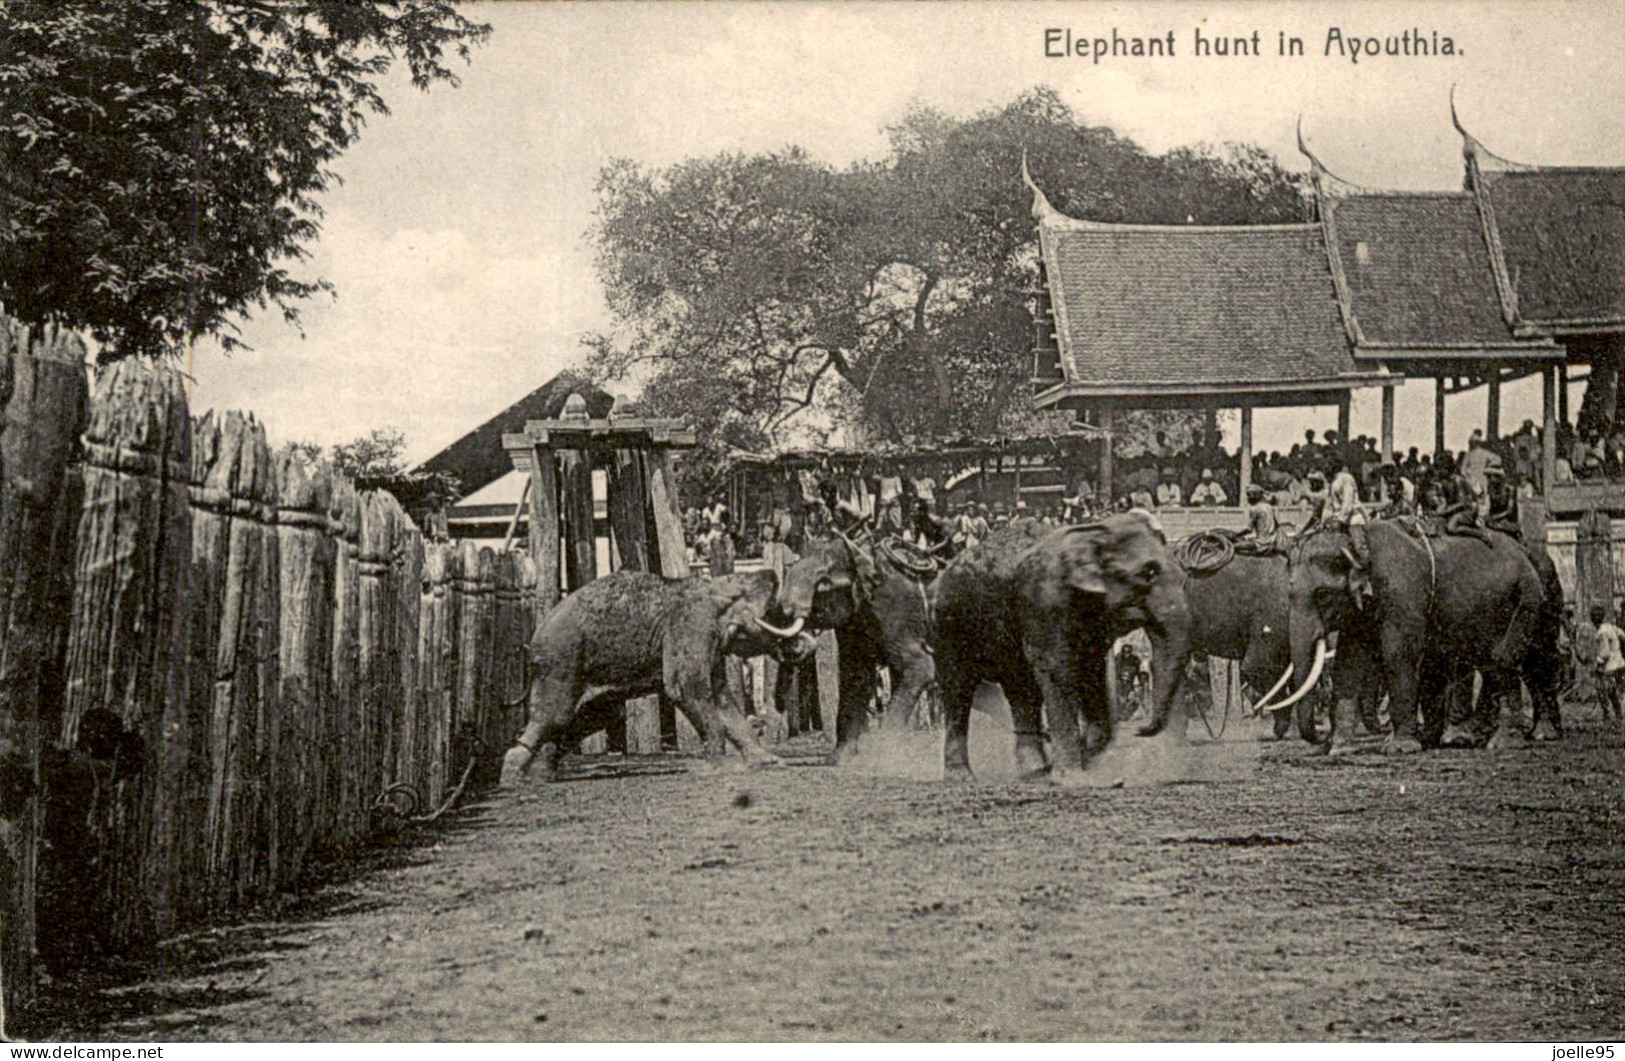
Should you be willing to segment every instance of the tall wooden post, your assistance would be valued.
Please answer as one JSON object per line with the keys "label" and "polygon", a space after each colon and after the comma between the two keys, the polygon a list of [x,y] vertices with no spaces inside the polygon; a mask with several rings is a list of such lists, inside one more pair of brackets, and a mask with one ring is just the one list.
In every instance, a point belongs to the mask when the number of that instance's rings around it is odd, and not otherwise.
{"label": "tall wooden post", "polygon": [[1344,392],[1338,403],[1338,432],[1340,441],[1347,443],[1350,436],[1351,426],[1351,396],[1349,392]]}
{"label": "tall wooden post", "polygon": [[564,449],[559,456],[559,465],[563,518],[566,540],[565,556],[568,588],[573,591],[596,579],[596,546],[594,530],[592,463],[589,452],[576,449]]}
{"label": "tall wooden post", "polygon": [[1541,493],[1548,493],[1555,480],[1557,451],[1556,429],[1558,377],[1558,367],[1548,366],[1542,371],[1543,400],[1542,457]]}
{"label": "tall wooden post", "polygon": [[538,623],[559,602],[561,585],[558,492],[557,472],[553,453],[549,447],[537,445],[530,447],[531,478],[530,507],[528,532],[529,550],[537,571],[536,607]]}
{"label": "tall wooden post", "polygon": [[1557,414],[1559,421],[1565,423],[1569,423],[1569,379],[1568,366],[1566,362],[1557,365],[1558,379],[1558,407]]}
{"label": "tall wooden post", "polygon": [[1445,452],[1446,413],[1445,408],[1446,386],[1445,378],[1441,376],[1435,379],[1434,425],[1435,431],[1435,445],[1434,449],[1435,457]]}
{"label": "tall wooden post", "polygon": [[1116,497],[1113,480],[1113,451],[1115,439],[1115,408],[1109,404],[1102,404],[1100,411],[1100,426],[1107,434],[1101,446],[1098,495],[1106,506],[1111,506]]}
{"label": "tall wooden post", "polygon": [[1492,366],[1488,384],[1488,396],[1485,433],[1488,441],[1493,442],[1500,437],[1501,385],[1501,378],[1499,366]]}
{"label": "tall wooden post", "polygon": [[[644,461],[645,485],[650,520],[653,525],[652,543],[655,549],[653,561],[659,565],[653,568],[667,578],[684,578],[690,574],[682,528],[677,489],[667,453],[658,449],[646,453]],[[662,694],[659,707],[662,746],[675,750],[679,747],[678,722],[674,703]]]}
{"label": "tall wooden post", "polygon": [[613,535],[622,568],[637,571],[650,571],[648,543],[646,533],[644,472],[641,455],[638,450],[622,449],[616,451],[609,469],[608,506]]}
{"label": "tall wooden post", "polygon": [[1252,480],[1253,432],[1253,406],[1245,405],[1240,408],[1240,427],[1239,456],[1240,460],[1237,504],[1246,505],[1246,492]]}

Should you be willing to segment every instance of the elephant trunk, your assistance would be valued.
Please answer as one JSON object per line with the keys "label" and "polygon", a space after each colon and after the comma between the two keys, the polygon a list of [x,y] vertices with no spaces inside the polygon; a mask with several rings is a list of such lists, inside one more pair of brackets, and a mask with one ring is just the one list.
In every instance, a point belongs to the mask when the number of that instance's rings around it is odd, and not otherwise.
{"label": "elephant trunk", "polygon": [[1191,653],[1190,616],[1182,588],[1176,586],[1159,586],[1150,597],[1147,609],[1151,619],[1147,624],[1147,631],[1152,648],[1153,701],[1151,718],[1139,731],[1140,736],[1153,736],[1165,729],[1171,711],[1178,696]]}

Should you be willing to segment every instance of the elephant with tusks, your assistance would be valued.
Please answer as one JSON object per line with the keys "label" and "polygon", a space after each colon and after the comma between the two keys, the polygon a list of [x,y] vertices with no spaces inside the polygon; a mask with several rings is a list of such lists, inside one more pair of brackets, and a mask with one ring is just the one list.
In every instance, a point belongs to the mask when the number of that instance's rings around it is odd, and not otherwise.
{"label": "elephant with tusks", "polygon": [[1327,634],[1338,632],[1333,726],[1324,749],[1336,753],[1349,749],[1351,693],[1358,683],[1342,681],[1343,667],[1375,669],[1388,693],[1392,729],[1385,750],[1406,753],[1438,745],[1445,725],[1443,694],[1450,684],[1480,671],[1486,683],[1484,730],[1495,730],[1495,698],[1515,694],[1521,681],[1528,684],[1538,723],[1556,724],[1558,659],[1556,640],[1562,605],[1561,589],[1550,561],[1504,533],[1429,536],[1395,520],[1375,520],[1366,527],[1368,594],[1356,587],[1356,564],[1349,530],[1330,524],[1302,537],[1294,548],[1290,570],[1290,635],[1294,674],[1303,676],[1296,690],[1277,706],[1300,705],[1325,671]]}
{"label": "elephant with tusks", "polygon": [[550,770],[557,767],[557,748],[567,748],[602,729],[627,699],[662,693],[676,703],[704,741],[707,758],[720,759],[731,742],[751,766],[772,766],[781,762],[761,745],[727,681],[727,655],[747,658],[768,653],[782,660],[802,659],[816,648],[802,621],[785,622],[775,611],[778,578],[770,571],[740,573],[714,578],[666,579],[648,572],[619,571],[600,578],[569,595],[546,616],[532,639],[529,723],[503,759],[502,784],[517,783],[540,752]]}

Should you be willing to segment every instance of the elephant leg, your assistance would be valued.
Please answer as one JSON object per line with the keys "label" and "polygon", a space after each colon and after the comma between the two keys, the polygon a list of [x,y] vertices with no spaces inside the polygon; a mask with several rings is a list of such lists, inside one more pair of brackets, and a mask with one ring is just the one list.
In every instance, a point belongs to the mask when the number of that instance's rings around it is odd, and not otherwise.
{"label": "elephant leg", "polygon": [[[1043,776],[1051,765],[1044,748],[1045,736],[1044,723],[1045,695],[1040,682],[1030,675],[1010,675],[1001,685],[1008,705],[1015,737],[1015,760],[1020,776],[1027,778]],[[1076,726],[1074,721],[1074,745],[1076,742]]]}
{"label": "elephant leg", "polygon": [[1562,734],[1559,694],[1562,684],[1563,661],[1555,643],[1539,644],[1524,663],[1524,680],[1529,690],[1533,708],[1533,730],[1531,735],[1537,740],[1551,740],[1560,738]]}
{"label": "elephant leg", "polygon": [[962,666],[945,665],[940,672],[942,703],[945,729],[944,750],[944,775],[946,780],[969,780],[972,776],[968,755],[968,729],[975,691],[980,681]]}
{"label": "elephant leg", "polygon": [[781,714],[785,720],[787,737],[794,737],[801,733],[801,719],[798,709],[796,683],[796,668],[792,662],[779,662],[776,668],[774,695],[774,709]]}
{"label": "elephant leg", "polygon": [[933,659],[923,643],[915,642],[900,653],[900,664],[892,667],[892,695],[885,708],[884,724],[887,731],[899,731],[906,728],[924,691],[936,679],[936,669]]}
{"label": "elephant leg", "polygon": [[1093,652],[1077,660],[1081,715],[1087,729],[1086,740],[1080,747],[1085,759],[1093,757],[1108,747],[1114,736],[1114,719],[1106,668],[1106,652]]}
{"label": "elephant leg", "polygon": [[1389,691],[1392,731],[1385,749],[1391,753],[1405,754],[1420,751],[1422,747],[1418,735],[1418,697],[1421,665],[1420,648],[1423,642],[1424,631],[1410,632],[1397,623],[1384,628],[1380,637],[1385,681]]}
{"label": "elephant leg", "polygon": [[[1454,686],[1464,686],[1463,699],[1470,701],[1473,685],[1470,672],[1465,682],[1457,681],[1455,676],[1442,667],[1424,664],[1418,675],[1416,703],[1419,716],[1416,735],[1421,746],[1425,748],[1439,747],[1449,716],[1447,695]],[[1486,697],[1490,691],[1486,685]],[[1468,702],[1469,713],[1472,707]]]}
{"label": "elephant leg", "polygon": [[853,754],[859,740],[867,728],[869,703],[875,692],[877,660],[870,642],[860,636],[843,636],[844,631],[837,634],[839,663],[838,672],[839,700],[836,723],[835,757],[839,762]]}
{"label": "elephant leg", "polygon": [[[729,661],[735,657],[720,656],[713,668],[710,722],[720,724],[721,735],[738,750],[747,763],[753,766],[778,765],[782,761],[763,746],[743,710],[739,695],[742,685],[736,688],[729,679]],[[707,751],[710,755],[711,744],[708,739]]]}
{"label": "elephant leg", "polygon": [[1039,688],[1051,741],[1052,774],[1057,782],[1073,781],[1083,765],[1079,712],[1086,698],[1084,687],[1086,683],[1077,650],[1066,638],[1053,636],[1054,632],[1045,630],[1046,638],[1028,644],[1026,652]]}
{"label": "elephant leg", "polygon": [[505,753],[499,783],[504,786],[515,784],[525,775],[537,753],[550,745],[554,750],[543,758],[550,771],[556,764],[558,741],[573,717],[576,697],[573,676],[544,676],[538,679],[532,693],[529,721],[513,746]]}

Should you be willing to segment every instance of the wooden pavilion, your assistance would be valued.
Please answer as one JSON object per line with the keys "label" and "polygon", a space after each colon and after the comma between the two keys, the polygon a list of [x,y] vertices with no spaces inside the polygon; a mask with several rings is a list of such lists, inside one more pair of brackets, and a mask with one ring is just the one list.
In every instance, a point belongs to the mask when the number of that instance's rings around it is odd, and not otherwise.
{"label": "wooden pavilion", "polygon": [[[1039,408],[1066,406],[1091,423],[1110,432],[1123,412],[1154,408],[1241,409],[1240,486],[1244,490],[1251,476],[1252,410],[1261,406],[1338,406],[1340,433],[1346,438],[1353,389],[1383,387],[1383,449],[1392,449],[1392,391],[1404,378],[1383,366],[1360,364],[1347,344],[1321,226],[1314,223],[1243,226],[1160,226],[1093,222],[1061,215],[1028,175],[1041,252],[1033,383]],[[1111,447],[1101,448],[1098,490],[1115,497]]]}

